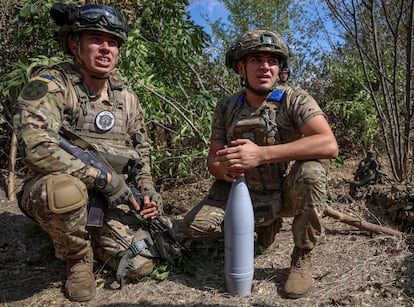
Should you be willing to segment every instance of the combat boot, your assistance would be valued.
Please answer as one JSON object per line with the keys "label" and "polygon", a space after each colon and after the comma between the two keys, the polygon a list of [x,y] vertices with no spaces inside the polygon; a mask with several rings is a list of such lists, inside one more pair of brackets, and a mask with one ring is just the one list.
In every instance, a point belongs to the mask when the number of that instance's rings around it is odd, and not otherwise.
{"label": "combat boot", "polygon": [[67,260],[66,265],[66,274],[67,278],[65,286],[66,292],[68,299],[74,301],[83,302],[88,301],[94,298],[96,293],[96,289],[95,278],[93,272],[93,252],[91,248],[86,255],[81,259],[73,260],[75,259]]}
{"label": "combat boot", "polygon": [[282,218],[277,218],[276,220],[272,222],[272,224],[263,227],[259,227],[256,232],[257,232],[258,240],[259,245],[263,247],[263,248],[267,248],[273,243],[275,239],[275,235],[278,233],[282,226]]}
{"label": "combat boot", "polygon": [[312,272],[311,249],[301,249],[295,246],[294,250],[291,257],[291,265],[288,278],[285,283],[284,288],[287,297],[292,298],[298,298],[308,293],[312,287]]}

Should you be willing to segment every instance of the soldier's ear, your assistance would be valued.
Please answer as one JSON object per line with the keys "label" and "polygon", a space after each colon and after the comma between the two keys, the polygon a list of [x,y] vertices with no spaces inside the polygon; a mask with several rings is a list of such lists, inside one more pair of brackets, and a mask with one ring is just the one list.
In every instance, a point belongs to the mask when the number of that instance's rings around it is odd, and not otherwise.
{"label": "soldier's ear", "polygon": [[243,61],[238,61],[237,63],[237,67],[239,75],[242,77],[244,77],[245,71],[245,66]]}
{"label": "soldier's ear", "polygon": [[73,55],[75,55],[76,56],[78,52],[78,43],[77,43],[78,41],[74,38],[69,38],[68,41],[68,46]]}

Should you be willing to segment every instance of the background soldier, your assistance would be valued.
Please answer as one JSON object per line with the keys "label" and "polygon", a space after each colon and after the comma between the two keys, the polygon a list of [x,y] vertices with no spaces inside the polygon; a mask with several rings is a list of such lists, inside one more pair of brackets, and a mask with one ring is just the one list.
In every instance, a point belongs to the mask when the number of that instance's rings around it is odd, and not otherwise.
{"label": "background soldier", "polygon": [[290,71],[289,67],[282,67],[279,73],[279,84],[282,86],[287,86],[288,84],[288,80],[290,76]]}
{"label": "background soldier", "polygon": [[[67,278],[65,287],[68,298],[75,301],[89,301],[95,296],[95,280],[93,272],[93,261],[94,255],[115,270],[122,286],[124,278],[137,278],[151,273],[153,268],[153,254],[144,242],[148,242],[148,232],[141,229],[135,216],[128,214],[129,208],[140,209],[124,179],[128,177],[128,182],[138,189],[142,196],[141,216],[149,220],[155,218],[162,209],[162,200],[160,194],[156,192],[150,170],[150,150],[141,106],[135,94],[125,86],[115,72],[120,46],[127,41],[127,25],[119,13],[110,7],[95,4],[79,6],[56,3],[49,13],[59,28],[59,38],[65,52],[73,57],[73,61],[64,62],[36,71],[36,76],[24,87],[18,100],[18,111],[13,121],[25,163],[30,168],[19,204],[23,212],[35,220],[49,235],[53,241],[56,257],[67,263]],[[101,153],[112,159],[114,171],[108,172],[101,168],[85,163],[60,147],[61,136],[69,136],[85,140]],[[104,196],[105,211],[103,225],[87,226],[89,205],[100,199],[100,195]]]}
{"label": "background soldier", "polygon": [[[311,252],[317,243],[322,229],[319,217],[325,203],[327,191],[327,179],[325,167],[320,159],[336,158],[338,151],[337,142],[323,113],[314,99],[301,89],[284,88],[275,90],[274,86],[277,81],[280,67],[285,67],[288,59],[288,49],[283,43],[279,34],[272,31],[259,29],[245,32],[228,51],[226,55],[226,64],[240,76],[244,88],[232,96],[223,98],[218,101],[212,123],[212,131],[207,163],[210,173],[216,177],[209,193],[202,201],[187,213],[184,219],[184,230],[191,239],[197,241],[212,241],[223,237],[223,223],[226,203],[231,186],[237,176],[245,176],[247,181],[255,211],[255,229],[258,236],[258,243],[267,249],[273,242],[275,235],[281,226],[281,217],[293,217],[292,231],[295,245],[291,258],[291,269],[284,287],[287,297],[297,298],[307,293],[312,288],[312,273]],[[294,160],[290,173],[287,171],[287,163]]]}

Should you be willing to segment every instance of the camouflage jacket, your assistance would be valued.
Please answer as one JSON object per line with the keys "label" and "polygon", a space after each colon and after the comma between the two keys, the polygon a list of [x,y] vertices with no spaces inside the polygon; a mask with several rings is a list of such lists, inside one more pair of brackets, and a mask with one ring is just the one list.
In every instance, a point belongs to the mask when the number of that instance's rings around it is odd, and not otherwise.
{"label": "camouflage jacket", "polygon": [[23,89],[17,101],[17,111],[14,117],[13,124],[16,132],[24,162],[31,172],[43,174],[66,172],[82,180],[88,187],[92,187],[98,170],[93,167],[85,164],[59,147],[59,134],[64,128],[85,137],[99,151],[103,150],[117,155],[138,158],[143,162],[144,166],[135,177],[136,185],[139,189],[146,188],[153,188],[153,183],[150,167],[150,147],[145,126],[143,111],[135,93],[128,89],[116,75],[111,76],[108,80],[109,101],[106,101],[108,111],[121,113],[111,118],[115,123],[114,128],[106,133],[96,133],[90,124],[80,124],[88,121],[87,116],[90,111],[91,99],[86,99],[86,91],[82,81],[82,76],[77,66],[71,62],[63,62],[58,64],[38,70],[36,75]]}

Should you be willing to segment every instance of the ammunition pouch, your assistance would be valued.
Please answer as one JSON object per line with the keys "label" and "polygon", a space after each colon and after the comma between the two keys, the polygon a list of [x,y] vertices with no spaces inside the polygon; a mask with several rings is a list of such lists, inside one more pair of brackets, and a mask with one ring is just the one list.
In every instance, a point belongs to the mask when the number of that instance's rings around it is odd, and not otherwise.
{"label": "ammunition pouch", "polygon": [[268,164],[259,166],[255,168],[247,170],[245,172],[246,181],[250,191],[254,193],[255,192],[261,192],[277,190],[281,191],[281,177],[278,163],[276,164],[271,163],[273,164]]}
{"label": "ammunition pouch", "polygon": [[[234,138],[239,139],[248,139],[260,146],[264,146],[273,145],[278,143],[278,133],[277,128],[270,125],[264,120],[262,116],[255,116],[253,117],[245,118],[238,121],[233,129]],[[261,165],[253,169],[246,170],[245,175],[247,184],[251,193],[277,190],[281,190],[281,183],[282,175],[285,169],[285,165],[281,163],[269,163],[271,164]]]}
{"label": "ammunition pouch", "polygon": [[231,187],[231,183],[228,182],[223,180],[215,180],[210,189],[209,192],[208,198],[215,201],[227,201],[230,191]]}
{"label": "ammunition pouch", "polygon": [[248,139],[260,146],[263,145],[267,145],[267,139],[265,131],[266,125],[265,121],[260,117],[252,117],[254,118],[249,118],[241,120],[234,126],[234,139]]}
{"label": "ammunition pouch", "polygon": [[278,216],[281,206],[281,191],[266,191],[259,193],[250,193],[253,205],[254,211],[254,215],[256,227],[266,226],[271,224]]}
{"label": "ammunition pouch", "polygon": [[57,174],[59,175],[52,176],[48,179],[46,184],[47,188],[48,206],[51,211],[56,214],[60,214],[72,211],[80,208],[87,205],[88,201],[88,195],[86,187],[84,183],[78,179],[68,174]]}
{"label": "ammunition pouch", "polygon": [[94,141],[94,147],[97,151],[101,153],[103,157],[107,160],[116,173],[121,174],[128,174],[131,178],[143,167],[139,153],[135,149],[124,146],[110,145],[102,142]]}

